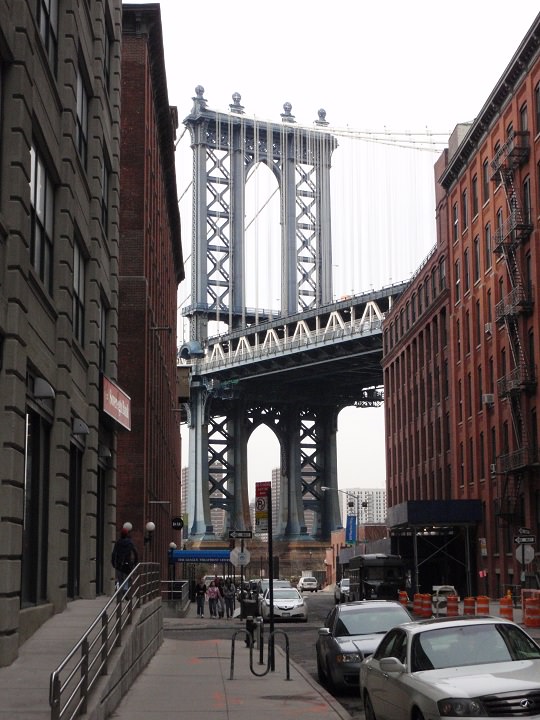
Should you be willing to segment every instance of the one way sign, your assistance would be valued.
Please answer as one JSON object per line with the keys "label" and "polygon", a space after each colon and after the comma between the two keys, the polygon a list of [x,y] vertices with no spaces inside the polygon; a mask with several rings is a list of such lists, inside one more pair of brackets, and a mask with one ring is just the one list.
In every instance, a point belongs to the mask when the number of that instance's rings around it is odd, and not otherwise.
{"label": "one way sign", "polygon": [[251,539],[252,537],[252,531],[248,530],[230,530],[229,533],[229,539],[234,539],[238,538],[245,539]]}

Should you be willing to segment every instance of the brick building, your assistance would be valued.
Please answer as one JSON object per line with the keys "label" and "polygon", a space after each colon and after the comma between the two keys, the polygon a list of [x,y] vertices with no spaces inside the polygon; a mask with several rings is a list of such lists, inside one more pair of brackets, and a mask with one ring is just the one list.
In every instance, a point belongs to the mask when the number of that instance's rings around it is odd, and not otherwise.
{"label": "brick building", "polygon": [[103,392],[106,384],[127,415],[130,407],[117,383],[118,238],[121,3],[117,0],[103,0],[90,3],[28,2],[24,0],[0,0],[0,267],[0,539],[0,665],[8,665],[17,657],[20,645],[52,614],[64,611],[68,600],[109,592],[114,585],[110,557],[115,530],[115,490],[114,467],[118,418]]}
{"label": "brick building", "polygon": [[[386,405],[388,497],[390,524],[398,547],[400,534],[425,538],[451,549],[470,546],[466,576],[461,578],[461,590],[500,596],[512,585],[537,585],[536,544],[519,556],[515,539],[525,527],[537,539],[540,531],[540,480],[538,468],[537,364],[540,353],[540,258],[539,249],[540,170],[540,20],[538,16],[472,124],[458,125],[436,167],[437,243],[388,317],[384,327],[384,374]],[[429,580],[452,581],[456,577],[441,577],[441,573],[460,574],[456,563],[443,551]]]}
{"label": "brick building", "polygon": [[[123,9],[122,38],[122,90],[120,228],[119,379],[131,399],[132,411],[131,431],[119,435],[117,479],[117,530],[126,522],[132,522],[134,539],[144,559],[162,562],[162,577],[166,577],[167,552],[171,541],[179,544],[179,534],[171,528],[172,517],[180,516],[181,469],[180,462],[180,435],[176,370],[177,288],[184,276],[175,170],[175,141],[178,122],[176,107],[169,107],[159,4],[124,4]],[[149,535],[144,531],[148,522],[155,523],[155,531]]]}

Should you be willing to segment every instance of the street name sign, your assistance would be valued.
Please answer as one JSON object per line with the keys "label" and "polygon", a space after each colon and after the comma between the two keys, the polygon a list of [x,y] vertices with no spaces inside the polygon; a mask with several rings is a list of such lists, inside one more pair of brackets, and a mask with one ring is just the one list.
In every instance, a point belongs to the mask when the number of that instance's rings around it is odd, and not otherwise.
{"label": "street name sign", "polygon": [[237,539],[235,538],[244,539],[251,539],[253,535],[251,530],[230,530],[228,535],[230,539]]}
{"label": "street name sign", "polygon": [[517,544],[534,544],[536,540],[535,536],[531,535],[520,535],[514,537],[514,542]]}

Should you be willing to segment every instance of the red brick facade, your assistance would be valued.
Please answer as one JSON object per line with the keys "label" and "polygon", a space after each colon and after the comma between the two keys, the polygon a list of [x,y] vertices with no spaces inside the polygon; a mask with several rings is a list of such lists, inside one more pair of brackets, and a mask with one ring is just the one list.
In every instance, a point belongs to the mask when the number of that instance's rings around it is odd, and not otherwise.
{"label": "red brick facade", "polygon": [[448,500],[481,499],[484,517],[474,535],[475,579],[488,573],[480,588],[498,598],[510,584],[536,584],[537,560],[521,565],[516,558],[518,528],[526,526],[537,539],[540,534],[540,498],[537,367],[540,356],[540,229],[540,50],[538,17],[504,74],[473,123],[457,127],[435,169],[437,205],[437,245],[393,309],[384,327],[384,370],[387,441],[388,507],[410,500]]}
{"label": "red brick facade", "polygon": [[[176,109],[168,105],[159,5],[123,5],[122,73],[121,174],[119,340],[119,376],[121,385],[132,398],[132,431],[121,433],[118,446],[117,519],[118,529],[127,521],[132,522],[134,539],[144,559],[162,562],[162,578],[166,577],[167,550],[174,539],[170,518],[180,514],[180,432],[176,385],[177,287],[184,276],[174,162],[174,144],[177,126]],[[142,553],[145,527],[150,520],[157,525],[154,534]]]}

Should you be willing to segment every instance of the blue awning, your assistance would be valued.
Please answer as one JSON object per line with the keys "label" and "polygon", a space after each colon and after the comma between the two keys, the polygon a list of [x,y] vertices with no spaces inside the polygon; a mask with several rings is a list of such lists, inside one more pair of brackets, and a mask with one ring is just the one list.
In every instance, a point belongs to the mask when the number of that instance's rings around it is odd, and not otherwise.
{"label": "blue awning", "polygon": [[175,562],[205,563],[210,562],[210,563],[229,562],[230,560],[230,550],[219,549],[197,550],[177,550],[172,550],[172,556]]}

